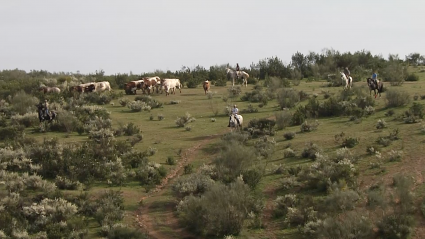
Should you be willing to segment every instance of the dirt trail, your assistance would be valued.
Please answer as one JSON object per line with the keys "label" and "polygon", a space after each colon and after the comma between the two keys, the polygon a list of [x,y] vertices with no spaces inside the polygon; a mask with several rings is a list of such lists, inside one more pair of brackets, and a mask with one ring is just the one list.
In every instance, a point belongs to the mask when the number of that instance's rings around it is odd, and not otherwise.
{"label": "dirt trail", "polygon": [[[171,186],[171,181],[182,175],[184,166],[195,160],[198,154],[198,150],[207,145],[213,140],[221,136],[220,133],[208,136],[190,148],[184,151],[182,155],[182,159],[178,161],[176,167],[163,179],[161,183],[151,190],[147,196],[140,198],[143,204],[136,213],[136,221],[139,226],[148,233],[151,238],[159,238],[163,239],[172,238],[183,238],[187,239],[196,237],[180,226],[179,227],[178,219],[174,216],[175,204],[168,199],[162,206],[166,205],[165,209],[163,209],[161,218],[167,218],[159,225],[150,214],[152,209],[158,210],[154,204],[157,200],[150,200],[146,202],[148,198],[159,198],[163,196],[166,191],[165,188]],[[166,233],[158,227],[166,227],[173,233]]]}

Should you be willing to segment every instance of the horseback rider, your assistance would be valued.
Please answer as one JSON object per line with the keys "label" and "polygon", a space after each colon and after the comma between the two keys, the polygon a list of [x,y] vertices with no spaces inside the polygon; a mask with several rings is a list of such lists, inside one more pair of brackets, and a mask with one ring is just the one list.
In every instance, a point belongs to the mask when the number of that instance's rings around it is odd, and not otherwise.
{"label": "horseback rider", "polygon": [[46,117],[48,114],[49,116],[49,111],[48,106],[49,108],[49,104],[47,100],[48,99],[46,99],[43,105]]}
{"label": "horseback rider", "polygon": [[229,118],[229,122],[228,127],[230,127],[230,123],[232,115],[233,115],[236,120],[238,125],[240,125],[240,123],[238,117],[237,118],[238,113],[239,109],[238,111],[237,105],[234,105],[234,106],[231,111],[231,114]]}
{"label": "horseback rider", "polygon": [[377,73],[374,71],[372,75],[372,80],[376,86],[377,87],[378,87],[377,78]]}
{"label": "horseback rider", "polygon": [[345,67],[344,69],[344,73],[346,76],[348,80],[349,82],[350,80],[350,72],[348,68],[349,67]]}
{"label": "horseback rider", "polygon": [[239,78],[239,74],[240,68],[238,62],[236,65],[236,76],[238,80]]}

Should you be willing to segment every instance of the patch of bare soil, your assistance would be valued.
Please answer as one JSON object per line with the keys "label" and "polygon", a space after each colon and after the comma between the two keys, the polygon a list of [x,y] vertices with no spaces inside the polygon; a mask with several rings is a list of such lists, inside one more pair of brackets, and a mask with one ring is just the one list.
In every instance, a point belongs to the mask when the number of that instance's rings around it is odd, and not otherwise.
{"label": "patch of bare soil", "polygon": [[[149,194],[141,199],[142,204],[136,213],[136,222],[142,229],[148,233],[151,238],[165,239],[170,238],[180,238],[184,239],[197,238],[196,236],[191,234],[181,226],[180,226],[177,218],[174,213],[176,205],[174,201],[170,200],[165,201],[162,199],[161,205],[155,205],[156,199],[163,198],[166,190],[163,189],[171,186],[171,181],[182,175],[184,166],[195,160],[198,154],[198,150],[207,145],[213,140],[220,136],[218,133],[207,137],[190,148],[184,151],[182,155],[182,160],[179,160],[176,166],[162,181],[162,182],[149,192]],[[158,217],[152,217],[152,211],[155,210],[159,214]],[[168,233],[160,228],[166,228],[170,232]],[[157,222],[158,221],[160,217],[161,221]],[[149,198],[151,200],[145,200]]]}

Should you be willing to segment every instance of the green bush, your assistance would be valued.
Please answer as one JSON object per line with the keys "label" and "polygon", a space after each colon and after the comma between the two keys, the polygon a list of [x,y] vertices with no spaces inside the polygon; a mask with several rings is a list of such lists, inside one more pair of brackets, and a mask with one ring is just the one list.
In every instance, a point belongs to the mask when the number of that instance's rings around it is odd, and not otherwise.
{"label": "green bush", "polygon": [[256,168],[252,168],[254,169],[249,169],[242,172],[243,181],[252,189],[255,189],[262,178],[263,176],[263,174],[260,169]]}
{"label": "green bush", "polygon": [[319,124],[319,122],[317,120],[312,123],[310,123],[307,120],[301,125],[300,130],[302,132],[310,132],[316,130],[317,130],[317,128]]}
{"label": "green bush", "polygon": [[280,111],[275,113],[276,121],[276,125],[278,130],[281,130],[287,127],[288,126],[290,126],[292,119],[292,114],[288,111]]}
{"label": "green bush", "polygon": [[190,195],[201,195],[205,193],[209,188],[211,188],[214,183],[214,179],[213,181],[209,176],[203,174],[195,173],[186,177],[182,177],[178,178],[174,184],[172,186],[172,190],[175,196],[179,198],[183,198]]}
{"label": "green bush", "polygon": [[262,205],[252,194],[248,186],[239,180],[227,186],[222,184],[214,184],[209,190],[204,193],[202,197],[193,196],[193,195],[188,196],[178,204],[177,211],[182,224],[194,232],[203,236],[209,236],[222,237],[226,235],[238,235],[241,231],[249,213],[256,215],[260,212]]}
{"label": "green bush", "polygon": [[300,100],[300,95],[293,89],[281,89],[277,94],[277,100],[279,105],[281,109],[288,108],[293,108]]}
{"label": "green bush", "polygon": [[386,106],[389,107],[397,107],[407,105],[410,101],[410,97],[409,93],[405,92],[401,90],[388,90],[385,95],[386,101]]}
{"label": "green bush", "polygon": [[406,79],[406,81],[419,81],[419,76],[415,75],[417,74],[412,73],[408,75]]}
{"label": "green bush", "polygon": [[163,104],[150,96],[144,95],[140,95],[135,97],[135,101],[138,101],[146,103],[146,104],[152,108],[158,108],[162,107]]}
{"label": "green bush", "polygon": [[307,143],[306,142],[306,147],[304,148],[302,154],[300,155],[304,158],[307,158],[315,160],[316,158],[316,153],[320,153],[322,151],[318,145],[311,142]]}
{"label": "green bush", "polygon": [[151,109],[151,107],[147,104],[145,102],[139,101],[132,101],[127,104],[127,107],[133,112],[139,112],[143,110],[144,111],[150,111]]}
{"label": "green bush", "polygon": [[166,162],[168,165],[175,165],[176,163],[176,161],[173,156],[168,156]]}
{"label": "green bush", "polygon": [[195,118],[191,116],[187,111],[186,114],[183,116],[177,118],[175,122],[178,128],[179,127],[183,127],[187,125],[187,124],[196,120]]}
{"label": "green bush", "polygon": [[392,239],[404,238],[408,238],[412,231],[412,228],[414,221],[413,217],[409,215],[402,214],[396,213],[394,213],[389,215],[385,215],[382,220],[378,224],[378,234],[381,238]]}
{"label": "green bush", "polygon": [[285,132],[283,135],[286,140],[290,140],[294,138],[296,134],[294,133],[296,132]]}

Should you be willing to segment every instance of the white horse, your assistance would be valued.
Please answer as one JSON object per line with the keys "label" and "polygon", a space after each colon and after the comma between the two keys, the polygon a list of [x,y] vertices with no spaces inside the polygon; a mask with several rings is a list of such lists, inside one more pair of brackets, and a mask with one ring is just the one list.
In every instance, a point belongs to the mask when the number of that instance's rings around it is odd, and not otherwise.
{"label": "white horse", "polygon": [[235,83],[235,79],[237,78],[241,78],[243,80],[242,85],[245,84],[245,87],[247,87],[247,81],[249,77],[249,74],[244,71],[238,71],[228,68],[226,68],[226,73],[229,78],[230,76],[232,80],[232,84],[234,87]]}
{"label": "white horse", "polygon": [[353,81],[351,76],[350,75],[348,79],[345,74],[346,73],[340,72],[341,76],[342,84],[346,83],[345,84],[344,89],[348,89],[352,87]]}
{"label": "white horse", "polygon": [[240,115],[239,114],[237,115],[236,116],[239,121],[239,126],[237,121],[237,119],[236,121],[235,115],[232,114],[230,118],[230,119],[229,123],[231,128],[238,129],[242,129],[243,123],[243,117]]}

